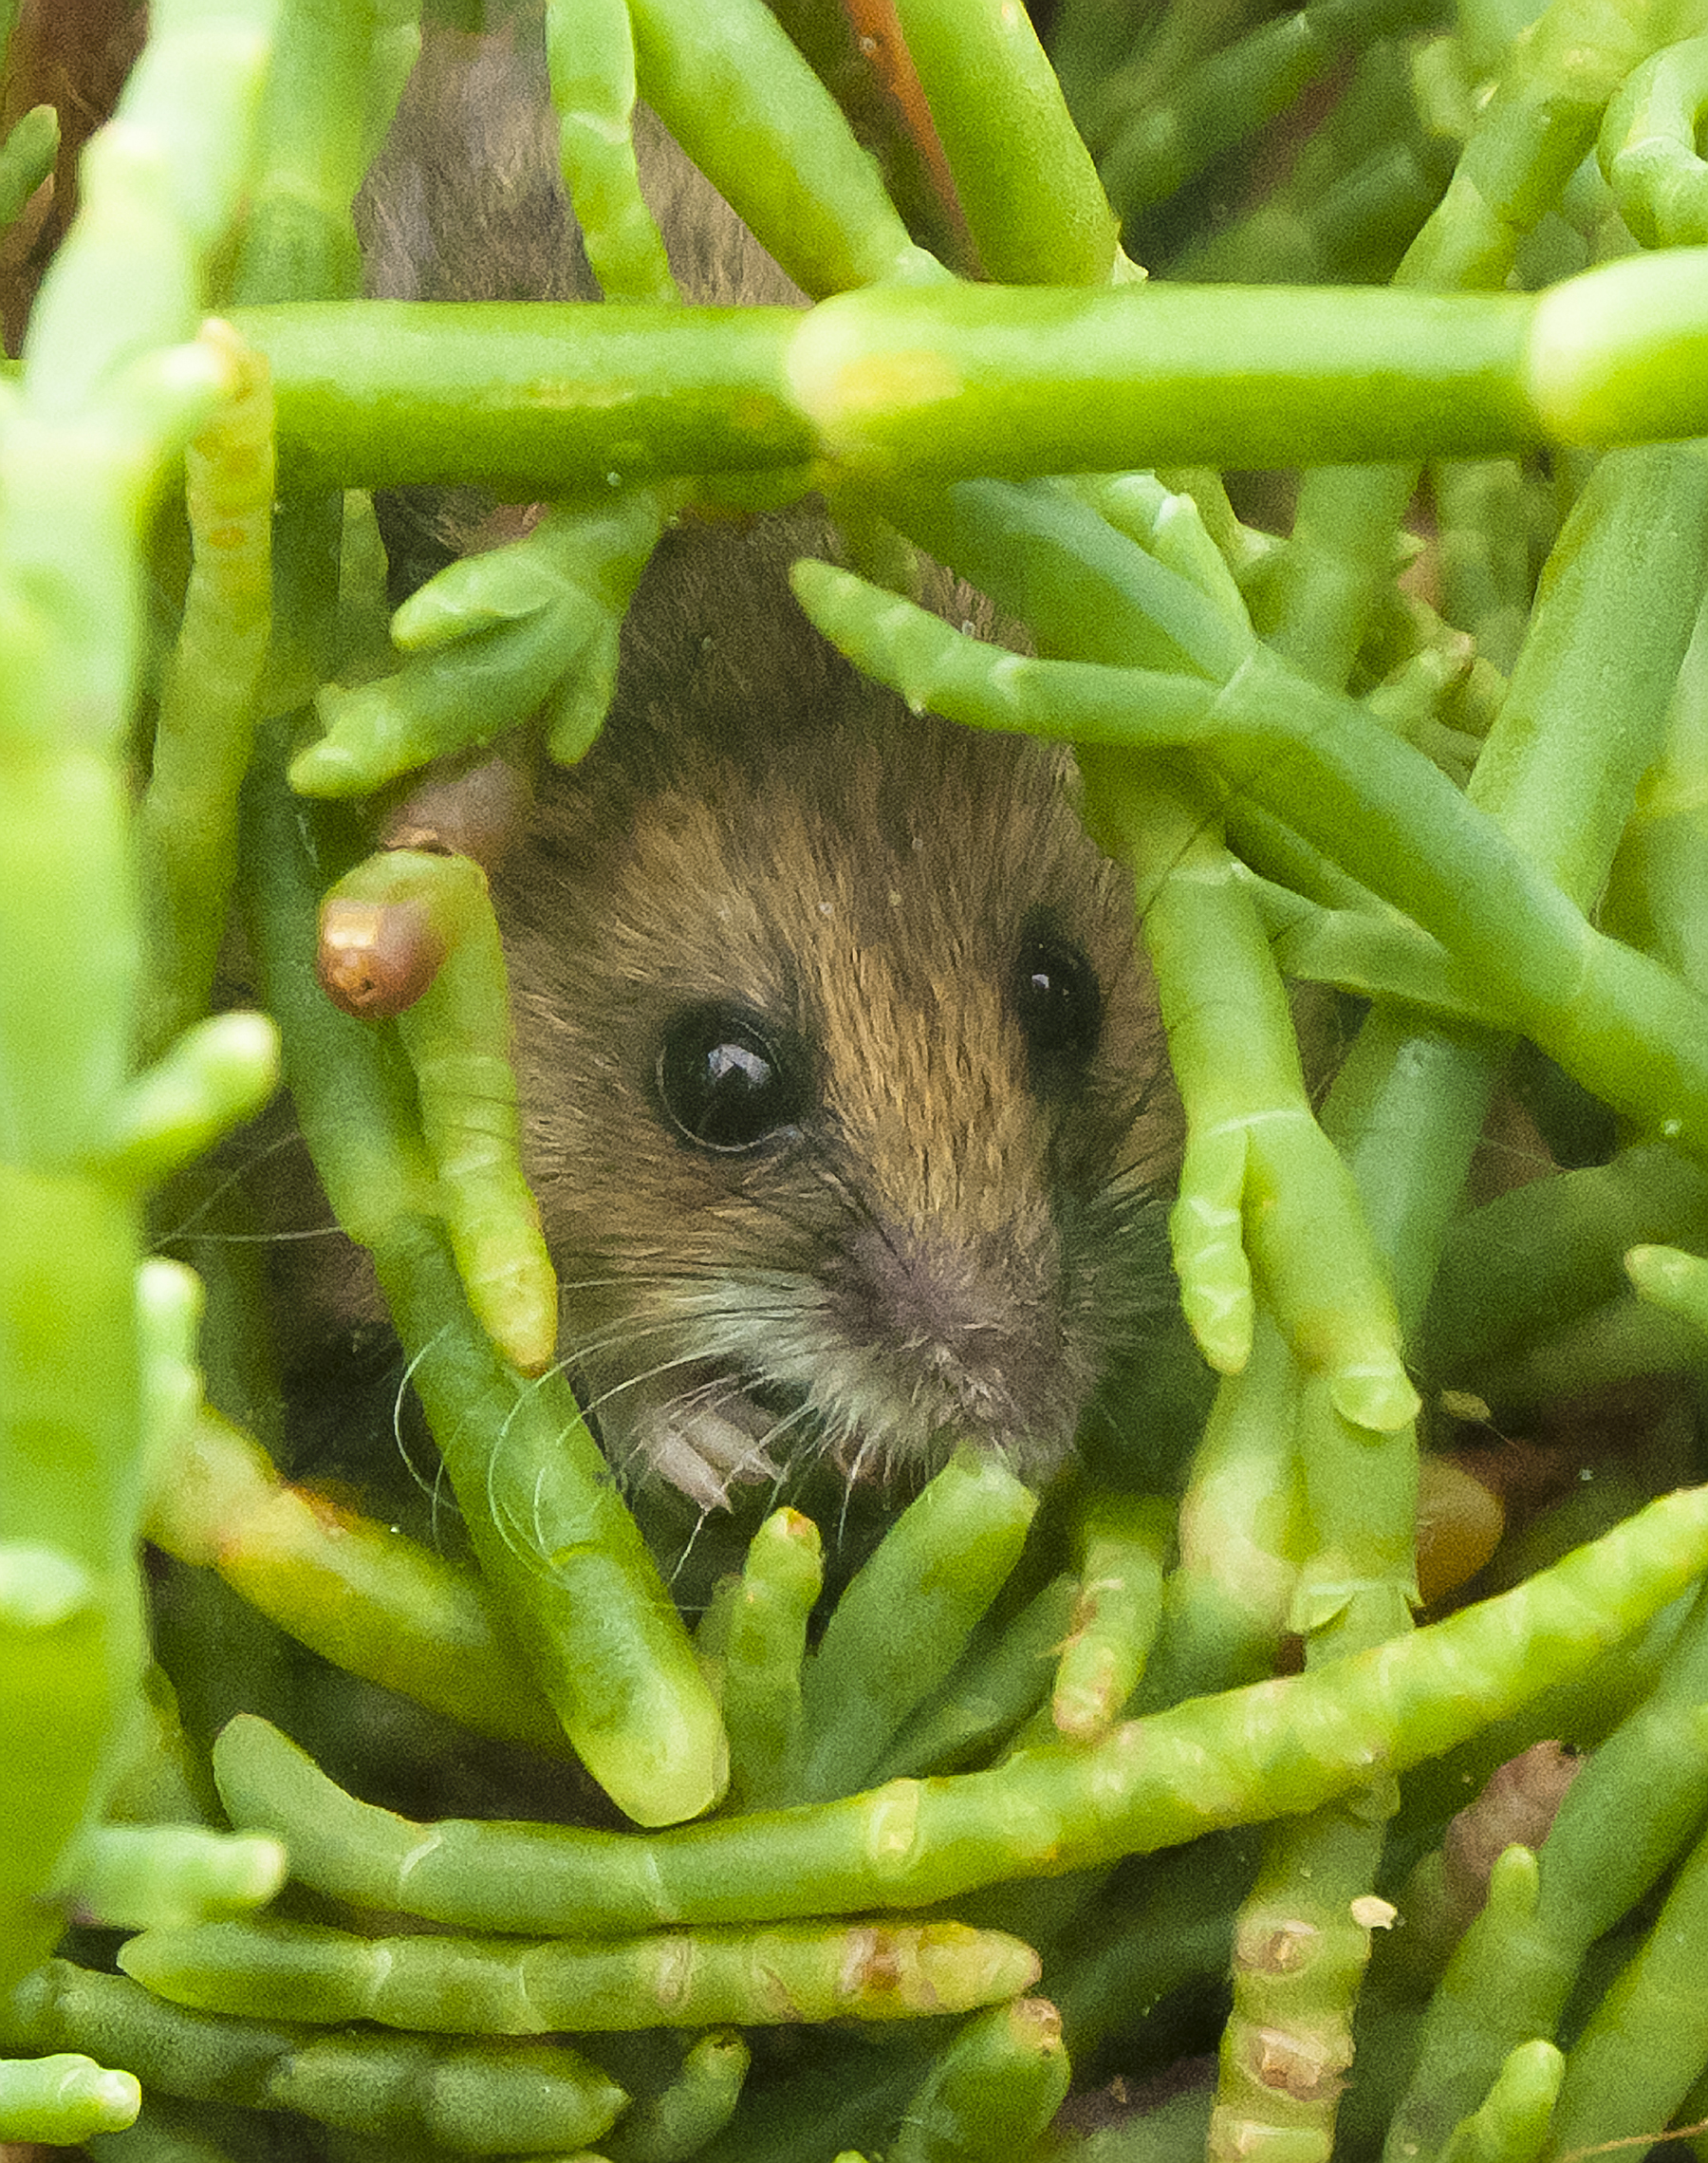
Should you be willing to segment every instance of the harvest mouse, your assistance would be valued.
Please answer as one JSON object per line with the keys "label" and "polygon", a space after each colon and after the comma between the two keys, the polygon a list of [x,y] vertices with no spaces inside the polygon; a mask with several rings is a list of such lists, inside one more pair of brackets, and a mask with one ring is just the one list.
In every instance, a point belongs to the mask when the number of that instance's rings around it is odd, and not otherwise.
{"label": "harvest mouse", "polygon": [[1061,1462],[1100,1383],[1135,1347],[1166,1282],[1156,1194],[1169,1130],[1154,1091],[1161,1054],[1153,1006],[1136,960],[1131,883],[1084,835],[1063,754],[914,716],[835,657],[795,610],[781,573],[797,541],[774,525],[668,536],[630,612],[616,713],[581,766],[554,773],[493,887],[510,956],[528,1164],[563,1287],[566,1356],[620,1469],[652,1468],[709,1506],[733,1478],[770,1477],[800,1450],[824,1449],[852,1477],[917,1473],[963,1438],[1038,1474]]}
{"label": "harvest mouse", "polygon": [[[863,680],[814,633],[787,591],[788,562],[822,546],[822,526],[799,512],[754,521],[685,522],[661,543],[626,620],[615,710],[587,756],[542,780],[531,822],[492,882],[510,963],[526,1159],[563,1289],[562,1355],[621,1475],[662,1477],[705,1510],[817,1453],[853,1481],[918,1478],[959,1441],[998,1452],[1024,1475],[1060,1464],[1099,1393],[1134,1364],[1168,1288],[1158,1184],[1176,1141],[1160,1095],[1160,1033],[1136,950],[1132,884],[1085,835],[1068,754],[919,717]],[[432,130],[403,146],[402,210],[368,214],[379,255],[408,254],[436,189]],[[752,286],[752,240],[740,232],[703,253],[723,296]],[[387,533],[419,538],[424,520],[392,511]],[[412,275],[381,267],[379,283],[396,292]],[[445,107],[443,56],[426,92]],[[455,110],[491,121],[492,98]]]}

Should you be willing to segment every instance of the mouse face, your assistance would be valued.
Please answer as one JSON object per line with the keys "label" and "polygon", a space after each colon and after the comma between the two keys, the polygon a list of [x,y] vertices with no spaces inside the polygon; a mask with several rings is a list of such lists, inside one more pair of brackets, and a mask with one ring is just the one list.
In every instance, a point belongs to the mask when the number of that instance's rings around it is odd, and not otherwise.
{"label": "mouse face", "polygon": [[1155,1182],[1167,1143],[1149,1101],[1161,1060],[1152,1006],[1136,960],[1131,885],[1084,836],[1062,754],[912,715],[856,678],[801,620],[781,580],[782,554],[749,533],[677,535],[637,602],[613,720],[584,764],[548,785],[530,835],[494,886],[509,947],[529,1171],[563,1284],[564,1354],[621,1472],[662,1475],[706,1507],[724,1501],[733,1481],[773,1478],[803,1451],[823,1451],[855,1480],[923,1473],[964,1439],[1040,1474],[1062,1459],[1100,1382],[1155,1309],[1161,1282]]}
{"label": "mouse face", "polygon": [[[1067,755],[913,716],[858,678],[809,628],[786,587],[788,561],[821,545],[815,517],[794,513],[668,535],[629,609],[613,716],[581,766],[548,777],[531,825],[492,882],[508,949],[528,1165],[563,1288],[560,1351],[621,1474],[666,1479],[706,1508],[819,1452],[855,1480],[908,1481],[931,1471],[958,1439],[1001,1451],[1021,1472],[1047,1473],[1171,1293],[1160,1190],[1179,1144],[1153,1000],[1136,957],[1131,884],[1083,834]],[[476,298],[589,290],[558,184],[555,127],[537,49],[435,31],[358,208],[373,293]],[[655,122],[643,121],[639,144],[646,187],[686,292],[711,302],[800,298]],[[280,1248],[288,1353],[381,1313],[367,1277],[320,1246]],[[474,539],[484,506],[410,492],[378,501],[398,596]]]}

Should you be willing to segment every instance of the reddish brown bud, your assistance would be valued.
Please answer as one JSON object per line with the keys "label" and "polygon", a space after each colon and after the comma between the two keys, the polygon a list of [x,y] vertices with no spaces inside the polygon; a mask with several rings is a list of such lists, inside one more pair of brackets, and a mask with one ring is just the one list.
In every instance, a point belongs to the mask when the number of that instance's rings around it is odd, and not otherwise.
{"label": "reddish brown bud", "polygon": [[327,902],[322,907],[316,962],[318,979],[335,1004],[349,1014],[366,1017],[394,1016],[413,1005],[431,985],[444,959],[445,944],[418,905],[410,902],[377,903],[341,897]]}

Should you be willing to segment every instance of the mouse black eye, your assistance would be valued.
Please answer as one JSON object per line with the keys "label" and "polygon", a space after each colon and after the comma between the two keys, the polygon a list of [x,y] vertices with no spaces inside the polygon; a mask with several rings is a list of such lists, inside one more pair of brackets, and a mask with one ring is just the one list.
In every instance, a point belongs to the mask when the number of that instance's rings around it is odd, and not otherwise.
{"label": "mouse black eye", "polygon": [[659,1054],[657,1076],[659,1098],[670,1118],[690,1143],[724,1153],[749,1150],[793,1128],[806,1108],[801,1060],[792,1043],[779,1032],[762,1027],[753,1016],[734,1006],[713,1004],[688,1010],[670,1023]]}
{"label": "mouse black eye", "polygon": [[1096,974],[1086,955],[1074,943],[1050,934],[1034,934],[1025,939],[1017,958],[1012,991],[1015,1014],[1031,1057],[1044,1074],[1058,1077],[1085,1064],[1095,1051],[1101,1030],[1102,996]]}

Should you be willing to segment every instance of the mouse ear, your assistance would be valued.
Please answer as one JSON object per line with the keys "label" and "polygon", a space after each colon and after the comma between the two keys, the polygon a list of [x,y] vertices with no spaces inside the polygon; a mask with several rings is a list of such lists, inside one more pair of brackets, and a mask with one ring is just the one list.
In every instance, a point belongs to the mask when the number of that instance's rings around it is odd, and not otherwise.
{"label": "mouse ear", "polygon": [[399,802],[381,829],[380,845],[383,850],[406,849],[439,855],[469,856],[491,875],[503,861],[511,844],[526,831],[533,795],[531,777],[519,762],[497,755],[459,773],[432,774]]}

